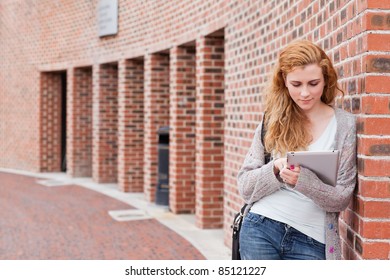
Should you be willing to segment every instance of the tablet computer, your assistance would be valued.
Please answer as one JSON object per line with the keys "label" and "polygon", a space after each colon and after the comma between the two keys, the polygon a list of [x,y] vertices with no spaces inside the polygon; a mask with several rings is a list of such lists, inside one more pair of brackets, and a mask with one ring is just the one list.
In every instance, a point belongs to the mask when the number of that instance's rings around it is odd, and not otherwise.
{"label": "tablet computer", "polygon": [[337,181],[338,166],[339,160],[339,153],[338,149],[333,151],[305,151],[287,152],[287,160],[288,166],[295,165],[304,167],[309,169],[315,173],[323,182],[330,185],[335,186]]}

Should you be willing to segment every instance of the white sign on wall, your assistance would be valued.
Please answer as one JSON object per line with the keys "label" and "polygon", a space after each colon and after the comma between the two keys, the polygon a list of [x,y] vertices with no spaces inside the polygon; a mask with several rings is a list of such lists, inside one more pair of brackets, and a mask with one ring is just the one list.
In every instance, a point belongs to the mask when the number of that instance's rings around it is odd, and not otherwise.
{"label": "white sign on wall", "polygon": [[101,37],[109,35],[113,35],[117,34],[118,30],[118,0],[99,0],[98,7],[98,29],[99,37]]}

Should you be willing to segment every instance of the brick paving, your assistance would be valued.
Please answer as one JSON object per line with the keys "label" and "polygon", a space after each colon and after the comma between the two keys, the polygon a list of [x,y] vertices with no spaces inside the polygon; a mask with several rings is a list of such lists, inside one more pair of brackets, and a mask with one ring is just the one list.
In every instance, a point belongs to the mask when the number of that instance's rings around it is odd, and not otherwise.
{"label": "brick paving", "polygon": [[181,260],[206,259],[203,255],[185,239],[159,222],[155,219],[147,219],[135,221],[118,222],[109,215],[108,211],[116,210],[131,209],[132,207],[125,203],[91,190],[75,185],[48,187],[37,183],[38,178],[0,172],[0,259],[5,260],[35,259],[40,260],[81,260],[128,260],[132,259],[145,260]]}

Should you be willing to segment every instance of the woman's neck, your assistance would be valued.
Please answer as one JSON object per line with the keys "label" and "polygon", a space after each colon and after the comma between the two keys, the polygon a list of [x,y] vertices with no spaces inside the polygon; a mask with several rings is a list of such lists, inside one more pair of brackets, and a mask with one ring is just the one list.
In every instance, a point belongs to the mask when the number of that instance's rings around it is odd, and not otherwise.
{"label": "woman's neck", "polygon": [[333,108],[323,103],[321,104],[324,104],[315,109],[317,110],[312,110],[311,112],[307,112],[306,116],[308,117],[309,122],[307,128],[309,135],[310,133],[311,139],[311,143],[315,142],[322,134],[328,125],[335,113]]}

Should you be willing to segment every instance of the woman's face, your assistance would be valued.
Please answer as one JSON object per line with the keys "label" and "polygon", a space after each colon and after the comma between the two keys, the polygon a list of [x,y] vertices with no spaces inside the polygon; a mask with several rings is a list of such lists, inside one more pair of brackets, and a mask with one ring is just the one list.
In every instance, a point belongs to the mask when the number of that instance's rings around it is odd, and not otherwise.
{"label": "woman's face", "polygon": [[285,80],[285,84],[288,89],[290,95],[294,102],[305,112],[309,112],[318,107],[321,103],[321,98],[325,84],[324,78],[321,67],[316,64],[310,64],[305,66],[296,68],[292,71],[287,74]]}

